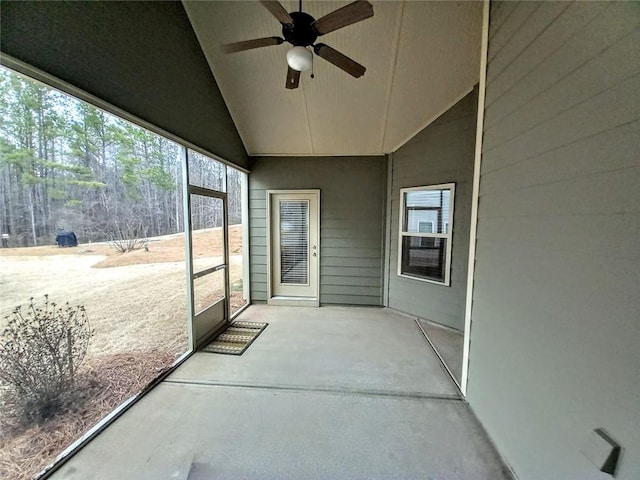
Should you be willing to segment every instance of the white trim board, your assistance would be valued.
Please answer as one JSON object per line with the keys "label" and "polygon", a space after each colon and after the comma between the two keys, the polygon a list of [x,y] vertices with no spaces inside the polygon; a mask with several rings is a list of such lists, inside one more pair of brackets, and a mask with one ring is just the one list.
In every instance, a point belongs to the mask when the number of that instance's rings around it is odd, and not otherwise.
{"label": "white trim board", "polygon": [[484,0],[481,54],[480,79],[479,86],[475,154],[473,183],[469,249],[465,311],[464,338],[461,383],[462,394],[466,397],[467,393],[470,353],[470,336],[471,330],[475,264],[477,231],[480,175],[482,156],[482,147],[486,85],[489,19],[490,0]]}

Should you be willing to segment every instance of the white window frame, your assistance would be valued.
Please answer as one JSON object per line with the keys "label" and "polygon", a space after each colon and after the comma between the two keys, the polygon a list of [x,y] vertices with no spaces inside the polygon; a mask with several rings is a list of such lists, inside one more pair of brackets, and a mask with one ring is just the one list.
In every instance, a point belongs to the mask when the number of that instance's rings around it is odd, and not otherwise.
{"label": "white window frame", "polygon": [[[452,228],[448,228],[453,224],[453,220],[455,193],[455,183],[442,184],[405,188],[400,188],[399,217],[399,223],[397,271],[398,276],[424,282],[447,286],[450,286],[451,255],[452,247]],[[413,233],[404,231],[403,227],[405,219],[405,193],[413,191],[444,190],[446,189],[450,190],[450,202],[449,215],[448,219],[443,219],[443,225],[447,225],[446,233]],[[425,238],[442,238],[446,239],[445,266],[445,276],[444,281],[440,281],[422,277],[402,272],[402,259],[403,237],[413,237]]]}

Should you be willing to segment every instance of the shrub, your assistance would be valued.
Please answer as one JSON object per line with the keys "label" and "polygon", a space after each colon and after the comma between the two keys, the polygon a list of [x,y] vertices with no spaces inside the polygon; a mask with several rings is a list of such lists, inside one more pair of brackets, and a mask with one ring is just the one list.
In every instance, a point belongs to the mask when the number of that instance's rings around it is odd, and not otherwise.
{"label": "shrub", "polygon": [[115,224],[111,237],[110,245],[120,253],[124,253],[144,248],[145,250],[148,249],[148,239],[146,238],[146,230],[142,224],[142,222],[126,221],[122,224]]}
{"label": "shrub", "polygon": [[32,298],[25,310],[20,306],[16,307],[10,316],[4,318],[6,324],[0,335],[0,381],[4,384],[2,399],[6,412],[14,415],[24,423],[40,423],[61,411],[74,395],[77,372],[85,357],[92,333],[84,306],[72,307],[67,303],[61,308],[45,294],[43,305],[37,306]]}

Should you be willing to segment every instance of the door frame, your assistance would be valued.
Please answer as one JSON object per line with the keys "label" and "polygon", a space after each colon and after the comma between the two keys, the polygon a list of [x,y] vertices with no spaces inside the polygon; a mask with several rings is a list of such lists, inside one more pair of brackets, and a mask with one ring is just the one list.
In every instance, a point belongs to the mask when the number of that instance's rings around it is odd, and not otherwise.
{"label": "door frame", "polygon": [[[190,332],[190,339],[192,347],[196,349],[208,342],[211,337],[225,325],[229,323],[230,314],[229,295],[229,269],[228,246],[228,215],[227,194],[206,188],[192,185],[186,189],[185,216],[188,220],[185,224],[185,230],[187,265],[187,289],[189,302]],[[223,263],[207,269],[202,272],[194,273],[193,244],[193,226],[191,220],[191,195],[197,195],[205,197],[220,199],[223,205],[223,223],[222,227],[223,239],[222,259]],[[220,270],[224,270],[224,297],[209,306],[200,312],[196,312],[195,308],[194,287],[193,283],[195,279]]]}
{"label": "door frame", "polygon": [[[269,305],[292,306],[302,306],[319,307],[320,275],[320,214],[321,210],[320,201],[320,189],[288,189],[286,190],[267,190],[266,195],[266,236],[267,280],[267,302]],[[315,269],[310,268],[308,276],[315,275],[316,279],[316,286],[315,297],[279,297],[273,295],[272,274],[272,212],[271,214],[272,196],[282,194],[295,194],[316,195],[317,199],[317,205],[316,226],[318,238],[317,239],[317,260]]]}

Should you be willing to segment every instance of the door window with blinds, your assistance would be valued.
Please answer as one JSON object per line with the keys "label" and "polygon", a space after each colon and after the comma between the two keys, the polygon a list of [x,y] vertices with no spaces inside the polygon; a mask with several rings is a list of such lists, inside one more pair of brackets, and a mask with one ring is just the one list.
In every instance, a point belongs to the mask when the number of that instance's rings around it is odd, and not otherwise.
{"label": "door window with blinds", "polygon": [[398,270],[398,275],[445,285],[450,285],[451,243],[451,231],[450,227],[453,223],[455,183],[400,189],[400,216]]}
{"label": "door window with blinds", "polygon": [[280,259],[281,267],[280,272],[282,284],[307,285],[309,276],[308,253],[309,249],[309,202],[305,200],[288,200],[280,202]]}

